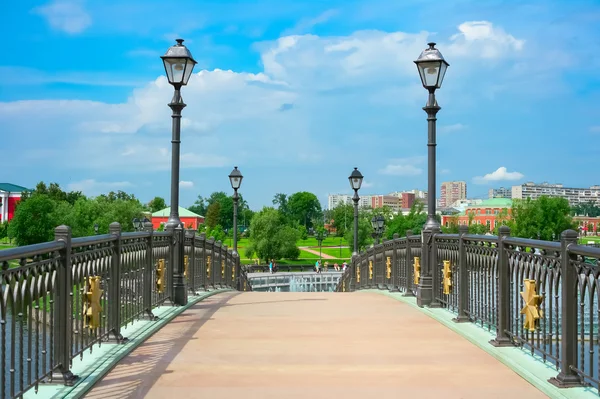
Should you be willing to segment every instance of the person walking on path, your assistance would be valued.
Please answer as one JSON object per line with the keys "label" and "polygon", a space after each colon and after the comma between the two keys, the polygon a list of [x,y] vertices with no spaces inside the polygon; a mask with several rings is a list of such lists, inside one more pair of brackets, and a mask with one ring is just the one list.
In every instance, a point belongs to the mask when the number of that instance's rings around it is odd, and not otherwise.
{"label": "person walking on path", "polygon": [[337,262],[335,262],[334,265],[334,269],[335,271],[339,271],[340,270],[339,266]]}
{"label": "person walking on path", "polygon": [[320,264],[318,259],[315,264],[315,269],[316,273],[318,273],[319,275],[320,271]]}
{"label": "person walking on path", "polygon": [[273,274],[273,261],[272,258],[269,264],[269,269],[271,274]]}
{"label": "person walking on path", "polygon": [[345,272],[347,267],[347,263],[348,262],[344,261],[342,267],[342,271]]}

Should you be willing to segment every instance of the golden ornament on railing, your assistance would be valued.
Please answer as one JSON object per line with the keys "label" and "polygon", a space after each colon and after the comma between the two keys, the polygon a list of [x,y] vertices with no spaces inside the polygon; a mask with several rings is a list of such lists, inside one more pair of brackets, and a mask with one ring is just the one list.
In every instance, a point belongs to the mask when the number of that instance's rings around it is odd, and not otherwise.
{"label": "golden ornament on railing", "polygon": [[451,293],[452,287],[452,273],[450,261],[444,260],[446,261],[443,261],[443,293],[447,295]]}
{"label": "golden ornament on railing", "polygon": [[342,292],[346,292],[345,281],[345,279],[342,283]]}
{"label": "golden ornament on railing", "polygon": [[414,279],[414,284],[417,285],[419,284],[420,275],[421,267],[420,262],[420,258],[418,257],[414,257],[414,263],[413,265],[414,271],[413,275]]}
{"label": "golden ornament on railing", "polygon": [[87,290],[84,296],[84,307],[83,311],[85,327],[90,329],[97,329],[100,325],[100,314],[103,310],[100,302],[103,292],[100,288],[101,277],[97,276],[93,276],[88,278]]}
{"label": "golden ornament on railing", "polygon": [[225,262],[223,259],[221,262],[221,277],[222,279],[225,278]]}
{"label": "golden ornament on railing", "polygon": [[243,287],[243,291],[246,291],[247,287],[246,284],[247,284],[246,280],[244,280]]}
{"label": "golden ornament on railing", "polygon": [[185,255],[184,258],[184,278],[187,278],[188,274],[188,255]]}
{"label": "golden ornament on railing", "polygon": [[387,257],[386,260],[386,277],[387,279],[391,279],[391,274],[392,270],[391,265],[391,257]]}
{"label": "golden ornament on railing", "polygon": [[232,281],[236,280],[235,279],[235,265],[233,265],[232,268]]}
{"label": "golden ornament on railing", "polygon": [[369,278],[370,280],[373,279],[373,264],[372,260],[369,260]]}
{"label": "golden ornament on railing", "polygon": [[165,260],[163,259],[159,259],[157,263],[156,272],[156,289],[158,293],[160,293],[164,292],[164,288],[165,284],[164,282],[165,268]]}
{"label": "golden ornament on railing", "polygon": [[536,291],[536,281],[534,280],[525,279],[524,282],[525,291],[520,293],[525,304],[520,313],[525,315],[525,319],[524,328],[532,332],[536,331],[537,324],[540,318],[543,317],[543,311],[539,309],[539,306],[542,302],[544,298],[542,295],[538,295]]}
{"label": "golden ornament on railing", "polygon": [[210,278],[211,266],[211,256],[207,256],[207,260],[206,277],[207,279]]}
{"label": "golden ornament on railing", "polygon": [[360,265],[357,265],[356,268],[356,282],[359,283],[360,281]]}

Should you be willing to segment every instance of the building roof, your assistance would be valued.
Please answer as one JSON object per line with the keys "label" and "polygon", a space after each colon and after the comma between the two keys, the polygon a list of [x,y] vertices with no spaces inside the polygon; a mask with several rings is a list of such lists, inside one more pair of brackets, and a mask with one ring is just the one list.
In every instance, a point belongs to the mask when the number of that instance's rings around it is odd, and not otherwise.
{"label": "building roof", "polygon": [[479,204],[475,205],[468,206],[468,208],[489,208],[496,207],[494,208],[503,207],[512,207],[512,199],[502,198],[491,198],[493,199],[489,199],[485,200]]}
{"label": "building roof", "polygon": [[9,183],[0,183],[0,191],[15,193],[25,192],[28,191],[32,191],[32,190],[25,187]]}
{"label": "building roof", "polygon": [[[192,212],[185,208],[181,207],[179,207],[179,216],[182,217],[194,217],[203,218],[203,216],[201,216]],[[152,216],[155,217],[168,217],[170,214],[171,207],[168,207],[153,213]]]}

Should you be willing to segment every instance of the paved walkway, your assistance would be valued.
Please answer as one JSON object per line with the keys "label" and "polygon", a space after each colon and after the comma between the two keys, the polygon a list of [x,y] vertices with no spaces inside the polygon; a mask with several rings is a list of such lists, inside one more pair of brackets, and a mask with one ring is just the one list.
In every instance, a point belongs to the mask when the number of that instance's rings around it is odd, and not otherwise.
{"label": "paved walkway", "polygon": [[278,398],[468,398],[544,398],[543,394],[501,363],[457,334],[410,306],[385,296],[373,293],[269,293],[250,292],[217,294],[194,306],[167,325],[123,360],[88,394],[85,398]]}

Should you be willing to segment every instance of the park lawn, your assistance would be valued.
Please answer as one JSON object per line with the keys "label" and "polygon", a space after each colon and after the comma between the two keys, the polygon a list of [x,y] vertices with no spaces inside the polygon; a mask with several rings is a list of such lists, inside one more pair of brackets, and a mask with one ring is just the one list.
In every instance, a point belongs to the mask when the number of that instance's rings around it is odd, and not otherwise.
{"label": "park lawn", "polygon": [[319,259],[319,255],[308,252],[301,249],[300,248],[300,253],[299,258],[302,259]]}
{"label": "park lawn", "polygon": [[331,248],[322,248],[322,253],[325,254],[336,257],[345,258],[349,259],[350,257],[351,259],[351,252],[349,248],[341,248],[341,257],[340,254],[340,248],[333,248],[329,247]]}
{"label": "park lawn", "polygon": [[591,241],[595,243],[600,243],[600,237],[594,236],[592,237],[583,237],[579,239],[579,243],[582,244],[586,244]]}
{"label": "park lawn", "polygon": [[[336,237],[328,237],[322,241],[322,246],[339,246],[341,240],[342,245],[348,245],[346,241],[341,237]],[[296,243],[297,246],[304,247],[318,247],[318,241],[313,237],[309,237],[305,240],[298,240]]]}

